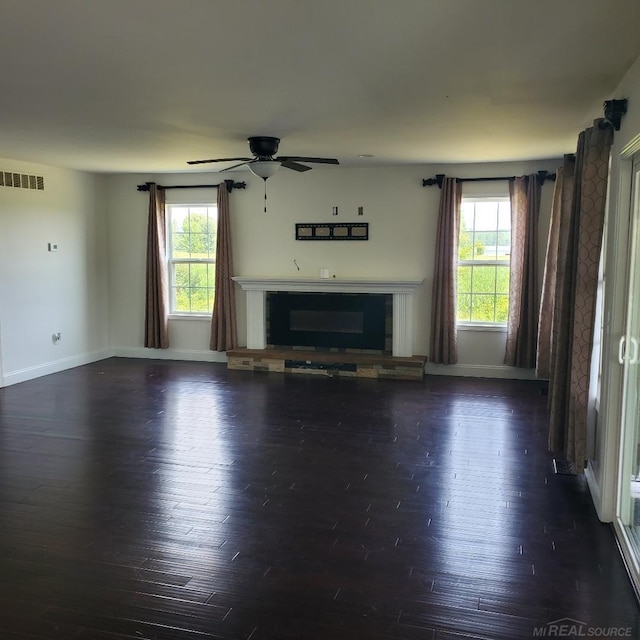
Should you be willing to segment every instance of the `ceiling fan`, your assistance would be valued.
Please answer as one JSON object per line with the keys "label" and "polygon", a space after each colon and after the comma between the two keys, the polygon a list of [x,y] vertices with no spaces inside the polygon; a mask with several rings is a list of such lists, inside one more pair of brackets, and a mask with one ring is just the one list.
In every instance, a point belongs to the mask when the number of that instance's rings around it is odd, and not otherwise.
{"label": "ceiling fan", "polygon": [[280,138],[265,136],[253,136],[248,138],[249,147],[254,158],[224,158],[188,161],[187,164],[193,165],[220,162],[237,162],[239,163],[221,170],[226,171],[246,164],[251,172],[265,180],[272,176],[281,166],[299,172],[304,172],[313,168],[300,163],[339,164],[338,160],[333,158],[325,158],[294,156],[283,156],[273,157],[277,154]]}

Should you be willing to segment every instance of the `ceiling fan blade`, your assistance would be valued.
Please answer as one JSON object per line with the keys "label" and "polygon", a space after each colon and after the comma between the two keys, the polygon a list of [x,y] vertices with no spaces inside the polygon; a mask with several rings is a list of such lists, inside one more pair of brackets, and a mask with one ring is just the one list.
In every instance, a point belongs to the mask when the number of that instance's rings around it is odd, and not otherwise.
{"label": "ceiling fan blade", "polygon": [[278,159],[283,167],[294,170],[300,172],[304,172],[312,169],[312,167],[308,167],[304,165],[300,164],[289,159],[283,160],[279,157]]}
{"label": "ceiling fan blade", "polygon": [[251,160],[247,160],[249,161],[242,162],[220,170],[219,173],[223,172],[228,171],[235,168],[249,164],[250,164],[254,161]]}
{"label": "ceiling fan blade", "polygon": [[213,159],[199,160],[187,161],[187,164],[191,165],[208,163],[225,162],[241,161],[245,162],[253,160],[251,158],[227,158],[223,159]]}
{"label": "ceiling fan blade", "polygon": [[338,165],[339,163],[338,159],[330,158],[304,157],[296,156],[278,156],[277,160],[283,161],[287,161],[315,163],[320,163]]}

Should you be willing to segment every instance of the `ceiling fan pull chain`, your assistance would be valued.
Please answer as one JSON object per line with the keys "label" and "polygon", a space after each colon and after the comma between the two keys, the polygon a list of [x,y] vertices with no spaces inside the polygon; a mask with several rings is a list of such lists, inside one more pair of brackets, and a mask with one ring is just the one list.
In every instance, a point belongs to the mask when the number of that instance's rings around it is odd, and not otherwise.
{"label": "ceiling fan pull chain", "polygon": [[267,211],[267,182],[265,178],[264,183],[264,212],[266,215]]}

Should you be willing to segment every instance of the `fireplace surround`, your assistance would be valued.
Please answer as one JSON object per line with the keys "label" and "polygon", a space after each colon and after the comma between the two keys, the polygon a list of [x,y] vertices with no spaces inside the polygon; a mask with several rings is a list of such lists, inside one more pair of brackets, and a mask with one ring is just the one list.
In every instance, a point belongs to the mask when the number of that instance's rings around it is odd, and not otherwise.
{"label": "fireplace surround", "polygon": [[238,283],[246,294],[246,310],[247,348],[253,350],[263,350],[267,348],[266,297],[267,292],[350,293],[391,294],[393,302],[392,321],[392,355],[396,357],[412,357],[414,353],[414,314],[413,303],[415,290],[424,281],[415,279],[332,278],[326,279],[298,277],[290,278],[234,276],[233,280]]}

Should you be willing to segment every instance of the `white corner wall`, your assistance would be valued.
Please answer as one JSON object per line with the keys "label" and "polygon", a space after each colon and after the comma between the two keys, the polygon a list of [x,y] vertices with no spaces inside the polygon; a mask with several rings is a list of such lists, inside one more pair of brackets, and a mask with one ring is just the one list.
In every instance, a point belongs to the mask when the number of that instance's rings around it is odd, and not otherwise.
{"label": "white corner wall", "polygon": [[[80,172],[0,158],[0,170],[44,176],[44,191],[0,186],[0,386],[5,386],[109,356],[108,319],[108,278],[106,242],[106,211],[104,178]],[[58,344],[53,344],[52,335],[59,332],[63,336]],[[58,244],[58,251],[48,252],[49,242]]]}
{"label": "white corner wall", "polygon": [[[351,169],[342,167],[320,168],[304,173],[282,170],[267,181],[267,214],[264,213],[264,182],[247,172],[147,175],[114,175],[107,178],[109,225],[110,312],[111,344],[116,355],[213,360],[224,360],[224,355],[209,351],[209,321],[173,319],[169,323],[171,348],[167,350],[148,350],[143,347],[145,254],[148,194],[136,191],[136,185],[152,180],[161,184],[215,184],[223,178],[246,182],[247,190],[234,190],[230,196],[235,274],[243,276],[318,276],[320,268],[327,268],[338,277],[366,277],[424,279],[416,294],[415,353],[428,354],[429,320],[435,238],[440,193],[437,187],[422,187],[421,179],[440,173],[462,177],[478,177],[527,174],[542,169],[554,171],[561,162],[556,160],[498,164]],[[503,366],[505,333],[460,331],[460,366],[446,368],[442,373],[512,377],[528,377],[532,374]],[[294,229],[297,222],[369,222],[369,240],[348,242],[312,242],[295,240]],[[541,269],[546,246],[553,182],[544,185],[540,225]],[[167,190],[168,201],[214,201],[217,193],[213,190]],[[245,337],[244,293],[237,288],[239,338],[243,345]],[[507,187],[505,182],[482,183],[486,193],[503,193]],[[364,216],[357,216],[358,206],[363,206]],[[337,206],[339,214],[334,216],[331,209]]]}

